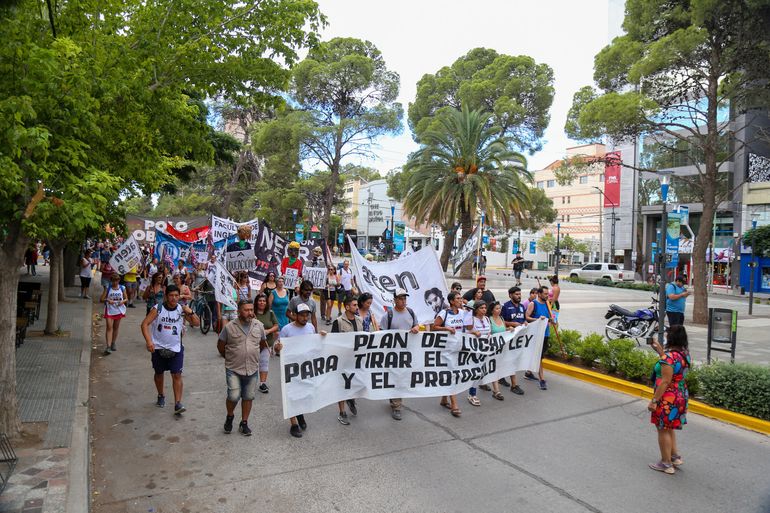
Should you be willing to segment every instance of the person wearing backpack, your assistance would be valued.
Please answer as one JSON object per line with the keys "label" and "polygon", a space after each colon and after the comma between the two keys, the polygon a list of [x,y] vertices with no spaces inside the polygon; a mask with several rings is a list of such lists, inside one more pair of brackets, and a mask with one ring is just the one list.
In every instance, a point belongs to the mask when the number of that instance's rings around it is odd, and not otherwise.
{"label": "person wearing backpack", "polygon": [[[405,330],[415,334],[419,332],[419,327],[415,313],[412,309],[407,306],[407,297],[410,295],[402,288],[397,288],[394,293],[394,308],[389,308],[380,320],[380,325],[383,330]],[[403,403],[401,398],[390,399],[391,415],[394,420],[402,420],[402,415],[401,408]]]}
{"label": "person wearing backpack", "polygon": [[[463,333],[470,327],[469,322],[469,317],[463,307],[461,293],[454,291],[448,294],[448,299],[450,307],[440,312],[435,318],[430,331],[440,331],[449,332],[450,334]],[[460,417],[462,413],[457,404],[456,394],[449,396],[443,396],[440,402],[441,406],[449,409],[451,414],[455,417]]]}

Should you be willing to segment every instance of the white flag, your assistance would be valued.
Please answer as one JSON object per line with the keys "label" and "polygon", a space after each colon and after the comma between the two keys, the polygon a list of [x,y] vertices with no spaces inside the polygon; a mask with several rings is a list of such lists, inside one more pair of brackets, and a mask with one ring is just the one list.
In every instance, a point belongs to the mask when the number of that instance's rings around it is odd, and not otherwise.
{"label": "white flag", "polygon": [[138,269],[140,264],[142,261],[142,254],[138,244],[132,234],[118,249],[114,254],[110,260],[110,266],[119,274],[124,275],[134,268]]}

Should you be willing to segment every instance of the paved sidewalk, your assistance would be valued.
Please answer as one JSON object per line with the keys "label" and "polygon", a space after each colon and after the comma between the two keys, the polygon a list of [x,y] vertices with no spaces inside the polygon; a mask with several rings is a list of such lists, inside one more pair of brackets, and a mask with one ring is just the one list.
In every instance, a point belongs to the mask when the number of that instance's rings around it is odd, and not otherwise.
{"label": "paved sidewalk", "polygon": [[[288,424],[282,417],[278,358],[271,359],[268,394],[257,394],[249,424],[255,436],[223,435],[225,384],[223,361],[216,351],[215,336],[190,329],[185,339],[184,402],[188,412],[176,419],[171,408],[157,409],[149,357],[138,329],[144,310],[141,304],[122,323],[118,352],[102,358],[100,348],[92,351],[93,512],[98,513],[236,512],[257,510],[275,513],[347,511],[356,513],[467,512],[659,512],[667,499],[684,501],[684,511],[760,513],[770,512],[770,438],[693,414],[678,440],[687,464],[673,477],[651,471],[646,464],[658,458],[656,438],[644,401],[547,372],[549,391],[541,391],[530,380],[518,379],[526,395],[518,397],[505,390],[505,401],[494,401],[488,392],[480,391],[481,408],[472,407],[461,393],[462,418],[454,418],[432,398],[406,400],[403,421],[392,421],[386,401],[361,401],[349,427],[338,424],[335,404],[307,415],[308,429],[301,440],[289,437]],[[166,377],[166,395],[171,398],[170,383]]]}
{"label": "paved sidewalk", "polygon": [[[82,487],[83,475],[72,480],[71,472],[86,473],[87,467],[78,463],[85,459],[85,453],[73,454],[73,430],[76,426],[77,402],[82,378],[88,379],[86,366],[84,377],[80,359],[85,346],[90,348],[90,341],[92,302],[78,299],[79,287],[66,289],[67,297],[73,299],[59,304],[59,325],[65,336],[43,336],[46,319],[48,292],[48,267],[37,266],[38,276],[21,276],[21,281],[42,283],[43,296],[40,317],[28,330],[25,343],[16,350],[17,366],[17,389],[20,415],[24,431],[36,431],[40,437],[29,437],[23,442],[24,448],[16,450],[19,460],[17,467],[0,499],[0,513],[47,513],[80,512],[84,510],[72,502],[73,496],[88,494],[85,490],[73,489]],[[87,445],[80,443],[75,446],[76,451],[87,451]],[[85,421],[80,419],[81,429],[87,428]],[[68,498],[71,503],[68,510],[67,504]]]}

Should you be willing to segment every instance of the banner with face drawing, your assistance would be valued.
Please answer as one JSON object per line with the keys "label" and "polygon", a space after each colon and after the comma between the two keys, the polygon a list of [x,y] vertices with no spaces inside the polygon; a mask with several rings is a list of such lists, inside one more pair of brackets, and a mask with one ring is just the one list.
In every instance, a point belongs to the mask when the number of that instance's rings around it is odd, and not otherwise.
{"label": "banner with face drawing", "polygon": [[437,254],[432,247],[428,246],[405,257],[385,262],[373,262],[365,260],[358,252],[353,241],[349,237],[354,275],[360,292],[370,292],[373,297],[372,311],[379,317],[386,309],[394,306],[393,294],[397,288],[404,288],[409,295],[407,305],[414,311],[418,321],[422,323],[432,322],[437,314],[448,306],[446,299],[448,294],[445,278]]}

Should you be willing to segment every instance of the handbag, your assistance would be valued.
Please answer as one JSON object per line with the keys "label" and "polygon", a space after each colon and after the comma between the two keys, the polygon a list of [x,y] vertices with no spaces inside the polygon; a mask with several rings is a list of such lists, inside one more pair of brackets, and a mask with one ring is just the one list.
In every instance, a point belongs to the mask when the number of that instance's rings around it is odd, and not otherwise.
{"label": "handbag", "polygon": [[178,353],[166,348],[160,348],[156,349],[156,351],[159,355],[161,357],[165,359],[170,359],[175,357]]}

